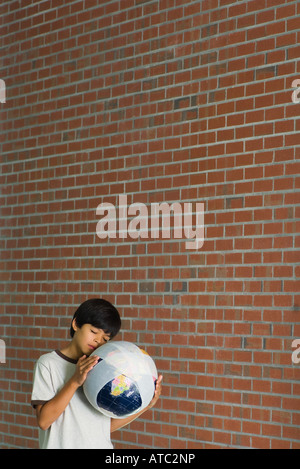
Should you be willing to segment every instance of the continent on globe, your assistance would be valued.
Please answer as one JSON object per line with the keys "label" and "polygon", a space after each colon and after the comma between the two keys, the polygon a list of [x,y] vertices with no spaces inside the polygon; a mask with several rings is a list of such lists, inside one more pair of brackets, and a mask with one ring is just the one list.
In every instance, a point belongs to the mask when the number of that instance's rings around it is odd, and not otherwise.
{"label": "continent on globe", "polygon": [[112,381],[111,392],[111,394],[114,396],[118,396],[124,392],[125,390],[129,390],[130,388],[130,380],[129,380],[125,377],[127,376],[121,375],[117,377]]}

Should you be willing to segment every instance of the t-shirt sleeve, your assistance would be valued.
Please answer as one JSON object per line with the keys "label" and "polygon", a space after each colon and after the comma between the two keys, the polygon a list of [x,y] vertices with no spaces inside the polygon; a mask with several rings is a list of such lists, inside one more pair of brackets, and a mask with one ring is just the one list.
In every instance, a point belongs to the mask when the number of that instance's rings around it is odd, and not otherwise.
{"label": "t-shirt sleeve", "polygon": [[31,404],[34,408],[38,405],[42,405],[50,400],[54,397],[56,393],[53,384],[51,374],[51,370],[44,364],[39,361],[35,365],[34,375],[33,386],[31,398]]}

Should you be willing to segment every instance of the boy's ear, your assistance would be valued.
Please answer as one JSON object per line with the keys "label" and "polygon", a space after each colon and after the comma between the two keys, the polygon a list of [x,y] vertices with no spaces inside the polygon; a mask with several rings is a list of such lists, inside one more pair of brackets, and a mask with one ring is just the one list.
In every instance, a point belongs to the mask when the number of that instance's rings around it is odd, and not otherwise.
{"label": "boy's ear", "polygon": [[76,319],[73,319],[72,323],[72,327],[75,332],[78,328],[76,323]]}

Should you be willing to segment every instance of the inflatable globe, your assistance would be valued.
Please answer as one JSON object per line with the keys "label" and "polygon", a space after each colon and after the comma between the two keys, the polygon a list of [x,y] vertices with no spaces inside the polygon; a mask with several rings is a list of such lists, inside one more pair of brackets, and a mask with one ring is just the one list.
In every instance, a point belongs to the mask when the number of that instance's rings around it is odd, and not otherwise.
{"label": "inflatable globe", "polygon": [[88,374],[87,378],[84,383],[83,388],[85,395],[92,406],[105,415],[112,418],[124,418],[128,416],[133,415],[148,406],[154,395],[156,381],[158,376],[156,367],[154,362],[148,354],[133,343],[122,341],[110,342],[100,347],[91,354],[99,356],[100,360]]}

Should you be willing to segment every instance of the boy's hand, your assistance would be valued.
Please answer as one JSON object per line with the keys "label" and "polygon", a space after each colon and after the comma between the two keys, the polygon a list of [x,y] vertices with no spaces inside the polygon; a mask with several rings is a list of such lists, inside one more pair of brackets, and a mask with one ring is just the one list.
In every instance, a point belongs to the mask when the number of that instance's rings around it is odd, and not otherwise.
{"label": "boy's hand", "polygon": [[148,404],[148,408],[150,408],[154,406],[158,400],[160,396],[162,388],[161,384],[162,382],[163,377],[161,374],[156,382],[156,386],[154,396],[149,405]]}
{"label": "boy's hand", "polygon": [[95,355],[88,357],[84,354],[78,361],[76,365],[76,370],[72,378],[73,382],[75,382],[78,386],[78,387],[82,385],[86,379],[87,377],[88,372],[98,363],[99,359],[99,357]]}
{"label": "boy's hand", "polygon": [[154,396],[148,406],[141,411],[136,414],[128,416],[123,419],[116,419],[112,418],[111,421],[111,433],[119,429],[128,424],[134,420],[147,410],[154,406],[158,400],[160,396],[161,392],[161,385],[163,377],[164,376],[160,375],[156,382],[156,384]]}

